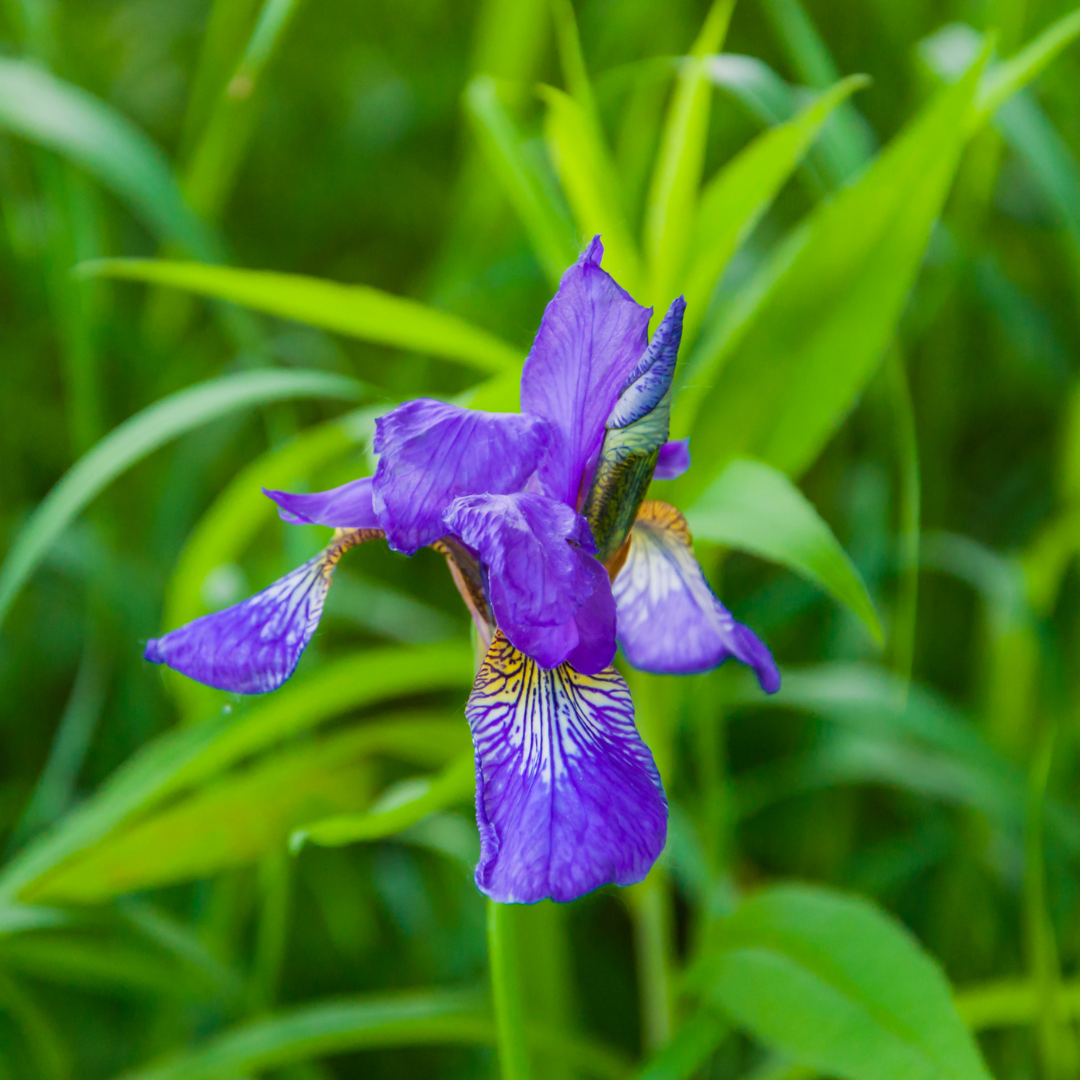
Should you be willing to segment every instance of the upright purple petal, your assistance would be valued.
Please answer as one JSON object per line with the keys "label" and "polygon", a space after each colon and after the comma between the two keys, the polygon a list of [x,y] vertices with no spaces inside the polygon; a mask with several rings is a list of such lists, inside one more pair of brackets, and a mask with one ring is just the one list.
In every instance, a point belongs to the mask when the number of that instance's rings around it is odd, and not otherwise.
{"label": "upright purple petal", "polygon": [[689,469],[691,462],[691,457],[689,449],[689,437],[679,440],[669,441],[661,448],[653,476],[654,480],[670,480],[675,479],[682,475]]}
{"label": "upright purple petal", "polygon": [[566,665],[546,671],[514,648],[500,632],[495,639],[478,674],[466,711],[476,751],[476,807],[482,853],[475,874],[480,890],[502,903],[533,903],[548,898],[567,902],[606,884],[630,885],[642,881],[662,850],[666,839],[667,803],[653,758],[635,729],[631,696],[621,676],[613,668],[589,677]]}
{"label": "upright purple petal", "polygon": [[539,464],[551,438],[550,426],[538,416],[475,411],[428,399],[418,399],[403,404],[377,420],[373,449],[381,455],[373,483],[373,506],[390,546],[409,555],[445,534],[442,514],[457,497],[479,493],[503,494],[520,490]]}
{"label": "upright purple petal", "polygon": [[247,694],[263,693],[276,689],[290,677],[319,622],[334,566],[346,548],[383,534],[376,530],[352,530],[338,534],[324,551],[250,599],[226,609],[202,617],[148,643],[143,656],[149,661],[164,664],[199,682],[223,690]]}
{"label": "upright purple petal", "polygon": [[[611,591],[606,574],[590,553],[595,549],[586,521],[563,503],[531,492],[508,495],[473,495],[456,500],[445,515],[446,528],[476,552],[487,572],[490,600],[497,623],[515,646],[549,669],[563,662],[581,643],[578,615],[585,619],[589,651],[582,656],[587,666],[596,663],[595,657],[610,649],[606,667],[614,653],[614,624],[605,628],[603,594]],[[581,610],[597,590],[601,593],[597,607]]]}
{"label": "upright purple petal", "polygon": [[281,519],[292,524],[316,524],[339,528],[356,528],[363,529],[380,528],[372,503],[372,478],[365,477],[323,492],[304,494],[296,494],[263,488],[263,493],[278,505]]}
{"label": "upright purple petal", "polygon": [[521,409],[549,420],[555,429],[552,451],[541,465],[539,476],[547,494],[575,508],[580,504],[582,479],[600,451],[606,421],[628,377],[647,348],[647,327],[653,309],[642,307],[600,267],[603,248],[597,236],[578,261],[565,272],[556,295],[548,305],[522,375]]}
{"label": "upright purple petal", "polygon": [[692,551],[690,534],[682,514],[664,502],[645,502],[631,532],[628,555],[613,584],[618,616],[618,640],[630,664],[642,670],[668,674],[688,674],[710,670],[732,656],[753,668],[764,691],[771,694],[780,688],[780,676],[769,650],[748,627],[736,622],[730,612],[716,599]]}

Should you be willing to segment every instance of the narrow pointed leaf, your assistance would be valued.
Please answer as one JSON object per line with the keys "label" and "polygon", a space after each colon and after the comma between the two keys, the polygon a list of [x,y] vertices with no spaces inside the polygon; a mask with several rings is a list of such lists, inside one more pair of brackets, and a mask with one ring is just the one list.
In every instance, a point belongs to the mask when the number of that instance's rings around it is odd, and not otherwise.
{"label": "narrow pointed leaf", "polygon": [[370,841],[395,834],[417,823],[428,815],[463,802],[471,802],[475,785],[475,763],[474,754],[470,751],[454,761],[441,773],[433,777],[420,777],[404,781],[382,797],[363,814],[343,815],[316,821],[294,833],[290,840],[290,847],[295,851],[308,841],[321,846],[338,846],[361,841]]}
{"label": "narrow pointed leaf", "polygon": [[733,0],[714,0],[700,32],[678,75],[662,133],[645,214],[645,246],[650,265],[651,293],[648,299],[663,310],[677,292],[688,249],[704,161],[710,106],[711,89],[707,77],[707,56],[718,51],[724,38],[734,5]]}
{"label": "narrow pointed leaf", "polygon": [[465,92],[465,103],[483,154],[528,235],[535,254],[551,285],[556,286],[564,271],[577,257],[582,241],[527,154],[521,138],[500,99],[496,81],[482,74],[471,81]]}
{"label": "narrow pointed leaf", "polygon": [[[471,648],[465,643],[424,647],[375,649],[327,664],[308,677],[299,678],[238,716],[225,715],[170,732],[144,747],[106,782],[96,795],[63,818],[56,828],[20,852],[0,873],[0,901],[9,902],[31,890],[66,860],[91,848],[123,824],[148,810],[167,796],[186,790],[248,757],[345,712],[420,693],[453,689],[467,690],[473,680]],[[367,730],[375,748],[412,743],[410,732],[392,721],[386,725],[370,723]]]}
{"label": "narrow pointed leaf", "polygon": [[723,340],[710,335],[701,341],[692,383],[676,401],[673,435],[691,433],[695,440],[695,460],[708,462],[708,467],[690,470],[679,482],[681,502],[689,503],[734,456],[755,456],[794,476],[806,469],[849,411],[873,373],[893,333],[953,176],[967,129],[966,122],[980,69],[977,64],[961,83],[946,89],[882,154],[861,180],[815,212],[793,246],[778,251],[779,269],[766,265],[760,273],[766,290],[752,282],[748,288],[762,296],[741,324],[725,324]]}
{"label": "narrow pointed leaf", "polygon": [[32,890],[36,897],[75,903],[100,902],[117,895],[208,877],[230,867],[248,864],[268,853],[283,850],[292,830],[332,814],[358,811],[370,801],[374,779],[369,762],[373,753],[386,752],[415,764],[445,761],[469,741],[465,726],[444,720],[401,718],[391,733],[384,724],[379,739],[366,723],[349,731],[271,755],[249,768],[230,773],[197,789],[193,794],[124,829],[54,871]]}
{"label": "narrow pointed leaf", "polygon": [[60,479],[26,522],[0,568],[0,621],[50,546],[85,507],[115,479],[145,457],[178,436],[230,413],[275,401],[323,397],[355,400],[363,395],[364,387],[353,379],[314,370],[279,370],[250,371],[226,376],[190,387],[155,403],[122,423],[85,455]]}
{"label": "narrow pointed leaf", "polygon": [[762,134],[722,169],[703,189],[694,229],[690,263],[686,278],[687,315],[684,337],[690,344],[705,313],[714,288],[729,259],[760,219],[804,156],[833,110],[852,93],[869,82],[864,76],[853,76],[838,83],[807,106],[790,121]]}
{"label": "narrow pointed leaf", "polygon": [[785,474],[763,463],[742,459],[732,461],[686,513],[694,537],[749,552],[787,567],[818,585],[855,614],[879,644],[883,642],[883,630],[863,580],[851,560],[815,508]]}
{"label": "narrow pointed leaf", "polygon": [[0,128],[55,152],[94,175],[124,201],[132,211],[146,223],[161,242],[176,244],[192,256],[213,261],[221,258],[221,248],[213,233],[186,204],[163,152],[128,119],[92,94],[26,61],[0,57]]}
{"label": "narrow pointed leaf", "polygon": [[460,318],[415,301],[361,285],[348,285],[306,276],[164,260],[103,259],[81,265],[80,274],[136,280],[176,288],[369,341],[453,360],[482,371],[498,373],[521,363],[521,355],[514,347]]}
{"label": "narrow pointed leaf", "polygon": [[604,243],[604,268],[632,295],[640,289],[640,259],[622,208],[623,202],[620,182],[599,128],[585,108],[574,98],[554,88],[544,86],[541,91],[547,105],[545,131],[550,154],[564,191],[574,213],[579,234],[583,236],[601,235]]}

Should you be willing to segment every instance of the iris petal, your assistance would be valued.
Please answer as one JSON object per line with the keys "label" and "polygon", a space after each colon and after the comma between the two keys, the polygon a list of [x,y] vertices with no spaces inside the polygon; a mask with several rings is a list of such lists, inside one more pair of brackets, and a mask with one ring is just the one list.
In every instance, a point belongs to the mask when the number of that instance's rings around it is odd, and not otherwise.
{"label": "iris petal", "polygon": [[323,492],[304,494],[296,494],[263,488],[263,493],[278,505],[281,519],[292,524],[316,524],[339,528],[353,528],[368,529],[380,527],[372,504],[372,477],[365,477]]}
{"label": "iris petal", "polygon": [[645,501],[631,532],[627,557],[613,584],[618,616],[618,639],[629,663],[642,670],[670,674],[687,674],[708,671],[733,656],[754,669],[763,690],[771,694],[779,688],[781,678],[769,650],[751,630],[737,621],[713,594],[692,551],[690,534],[682,514],[664,502]]}
{"label": "iris petal", "polygon": [[373,506],[390,546],[409,555],[445,534],[442,515],[456,497],[477,493],[503,494],[521,489],[539,464],[551,438],[549,425],[537,416],[476,411],[428,399],[419,399],[403,404],[377,420],[373,449],[381,455],[373,483]]}
{"label": "iris petal", "polygon": [[[586,521],[564,504],[533,492],[508,495],[474,495],[456,499],[445,515],[446,528],[477,553],[487,572],[491,605],[498,624],[513,644],[547,668],[561,664],[582,641],[578,618],[583,618],[589,647],[582,659],[591,667],[607,648],[611,652],[600,666],[606,666],[614,654],[614,622],[604,625],[604,593],[610,594],[610,584],[599,563],[589,553],[595,548]],[[597,590],[602,595],[584,611],[583,607]]]}
{"label": "iris petal", "polygon": [[318,624],[329,587],[332,571],[343,552],[353,545],[383,535],[378,530],[351,530],[338,533],[326,550],[244,602],[197,619],[147,644],[144,657],[151,662],[164,664],[197,681],[222,690],[247,694],[264,693],[278,688],[292,675]]}
{"label": "iris petal", "polygon": [[622,677],[612,669],[588,677],[566,665],[547,671],[523,655],[500,632],[495,639],[478,674],[466,711],[476,751],[476,809],[482,849],[475,880],[482,892],[502,903],[532,903],[548,898],[567,902],[607,883],[630,885],[642,880],[662,850],[666,838],[667,804],[654,760],[635,729],[631,697]]}
{"label": "iris petal", "polygon": [[691,457],[689,449],[689,438],[666,442],[660,450],[653,477],[657,480],[673,480],[684,474],[689,469],[691,462]]}
{"label": "iris petal", "polygon": [[647,347],[647,326],[653,310],[641,306],[599,266],[603,251],[598,237],[593,240],[579,260],[564,273],[557,294],[548,305],[522,375],[521,409],[549,420],[555,430],[552,451],[541,465],[539,475],[546,494],[577,509],[583,476],[592,467],[603,440],[604,425],[625,384]]}

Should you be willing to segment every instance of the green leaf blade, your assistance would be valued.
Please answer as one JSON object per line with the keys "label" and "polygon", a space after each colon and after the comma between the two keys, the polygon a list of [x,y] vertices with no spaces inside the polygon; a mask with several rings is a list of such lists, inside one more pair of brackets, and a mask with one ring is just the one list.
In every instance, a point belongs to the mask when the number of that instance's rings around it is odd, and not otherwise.
{"label": "green leaf blade", "polygon": [[29,518],[0,567],[0,622],[51,544],[76,517],[110,483],[143,458],[181,434],[240,409],[273,402],[308,397],[323,397],[356,400],[366,392],[361,384],[344,376],[318,371],[266,369],[225,376],[190,387],[153,404],[122,423],[79,460],[51,490]]}
{"label": "green leaf blade", "polygon": [[858,617],[879,645],[885,640],[881,624],[860,574],[827,525],[807,499],[783,473],[763,463],[742,459],[733,460],[685,514],[696,537],[755,554],[791,569],[821,587]]}
{"label": "green leaf blade", "polygon": [[306,276],[164,260],[104,259],[81,265],[80,274],[127,279],[176,288],[369,341],[454,360],[488,373],[499,373],[521,364],[521,354],[507,343],[460,318],[415,301],[362,285],[348,285]]}
{"label": "green leaf blade", "polygon": [[[807,468],[852,407],[878,363],[893,332],[950,185],[967,132],[966,122],[981,67],[977,63],[961,83],[944,91],[883,153],[860,181],[818,210],[793,241],[776,252],[777,267],[766,264],[760,276],[766,284],[746,323],[723,343],[704,341],[692,372],[694,387],[677,402],[673,429],[692,433],[698,458],[710,467],[691,471],[678,483],[683,504],[700,492],[733,456],[754,456],[796,477]],[[749,291],[761,288],[752,280]]]}
{"label": "green leaf blade", "polygon": [[793,1061],[848,1080],[990,1080],[971,1036],[956,1011],[948,983],[937,966],[901,926],[864,901],[817,888],[789,886],[770,889],[748,898],[720,927],[716,952],[702,961],[692,975],[692,984],[739,1022]]}
{"label": "green leaf blade", "polygon": [[30,63],[0,57],[0,125],[12,133],[59,154],[93,174],[123,200],[153,230],[162,242],[177,244],[193,256],[212,261],[222,258],[221,246],[208,226],[186,205],[165,155],[142,131],[100,99]]}

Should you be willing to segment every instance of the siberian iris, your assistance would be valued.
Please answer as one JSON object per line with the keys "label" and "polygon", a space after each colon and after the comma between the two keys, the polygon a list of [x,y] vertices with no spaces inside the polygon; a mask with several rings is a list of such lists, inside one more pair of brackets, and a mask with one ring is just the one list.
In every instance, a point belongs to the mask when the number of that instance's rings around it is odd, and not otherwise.
{"label": "siberian iris", "polygon": [[485,654],[466,708],[476,756],[476,812],[482,847],[475,877],[480,890],[499,902],[569,901],[606,883],[628,885],[642,880],[664,847],[668,804],[651,754],[637,733],[629,689],[613,666],[617,642],[632,667],[656,673],[703,673],[732,656],[753,668],[764,691],[776,691],[780,676],[768,650],[751,630],[736,622],[712,592],[694,556],[687,522],[672,505],[643,499],[651,480],[677,477],[690,465],[687,443],[668,441],[672,385],[685,303],[676,299],[649,341],[646,333],[653,310],[641,306],[601,268],[602,247],[597,237],[564,276],[546,311],[523,371],[520,414],[487,413],[427,399],[407,402],[377,420],[373,448],[380,458],[374,475],[316,495],[268,491],[286,522],[332,526],[335,534],[322,553],[245,602],[197,620],[148,643],[145,656],[216,688],[242,693],[270,692],[289,678],[317,626],[336,562],[349,547],[379,537],[404,555],[429,545],[442,553],[471,613]]}

